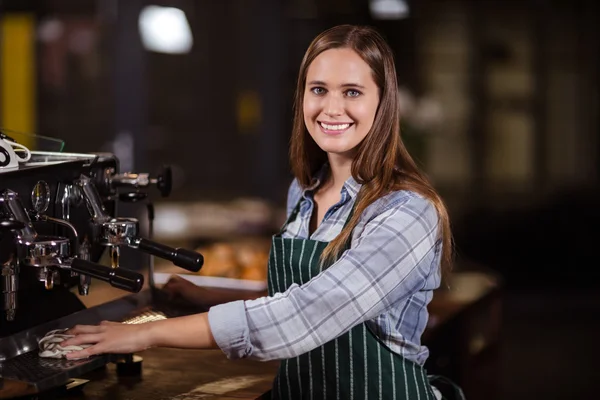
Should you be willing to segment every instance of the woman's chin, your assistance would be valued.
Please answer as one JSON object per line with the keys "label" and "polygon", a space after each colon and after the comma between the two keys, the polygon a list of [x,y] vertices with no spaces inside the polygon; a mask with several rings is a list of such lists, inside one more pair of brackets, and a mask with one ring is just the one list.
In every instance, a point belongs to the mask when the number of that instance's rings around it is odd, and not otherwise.
{"label": "woman's chin", "polygon": [[356,153],[353,148],[345,147],[342,148],[338,147],[328,147],[330,148],[323,149],[328,155],[329,159],[331,160],[332,158],[341,159],[353,159],[356,154]]}
{"label": "woman's chin", "polygon": [[328,153],[343,153],[351,150],[351,146],[346,143],[346,141],[340,138],[326,138],[318,143],[319,147],[324,151]]}

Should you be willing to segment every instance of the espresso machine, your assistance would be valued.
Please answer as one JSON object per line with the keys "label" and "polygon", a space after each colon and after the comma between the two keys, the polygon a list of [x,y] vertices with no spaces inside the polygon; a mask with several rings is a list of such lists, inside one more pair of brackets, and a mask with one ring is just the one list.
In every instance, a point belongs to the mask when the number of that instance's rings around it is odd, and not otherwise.
{"label": "espresso machine", "polygon": [[[85,360],[43,359],[38,356],[37,343],[48,331],[72,327],[77,324],[96,324],[104,320],[138,323],[184,314],[169,307],[153,284],[152,264],[129,266],[121,263],[121,253],[124,248],[165,259],[186,270],[196,272],[202,267],[203,256],[194,251],[166,246],[142,235],[138,219],[116,216],[120,202],[140,202],[147,198],[148,190],[156,189],[165,197],[171,190],[171,170],[166,166],[156,177],[146,173],[119,173],[119,161],[112,153],[80,154],[56,152],[32,152],[31,159],[17,168],[0,171],[0,259],[2,271],[0,278],[2,293],[0,320],[0,398],[7,398],[15,383],[27,388],[27,393],[40,393],[66,384],[74,378],[114,360],[109,356],[97,356]],[[124,291],[123,297],[89,308],[85,307],[78,297],[89,295],[98,280]],[[144,275],[150,279],[150,287],[144,284]]]}

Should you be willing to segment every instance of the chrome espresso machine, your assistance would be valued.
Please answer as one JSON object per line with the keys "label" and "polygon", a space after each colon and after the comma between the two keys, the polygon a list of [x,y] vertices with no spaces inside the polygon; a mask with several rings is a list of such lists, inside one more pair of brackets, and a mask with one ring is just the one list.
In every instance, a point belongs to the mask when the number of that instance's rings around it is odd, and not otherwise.
{"label": "chrome espresso machine", "polygon": [[[31,152],[31,160],[11,169],[0,169],[0,251],[2,295],[0,321],[0,398],[10,398],[16,386],[24,388],[26,393],[40,393],[68,384],[70,380],[114,360],[109,356],[98,356],[85,360],[47,359],[39,357],[37,343],[47,332],[80,324],[96,324],[103,320],[135,323],[177,315],[182,310],[172,310],[152,283],[151,264],[130,266],[120,263],[123,248],[170,260],[180,268],[197,272],[203,264],[203,255],[193,251],[167,246],[142,236],[138,219],[117,216],[118,203],[146,201],[148,187],[154,186],[166,197],[171,191],[171,171],[166,167],[155,178],[146,173],[119,173],[119,161],[113,154],[73,154],[57,152]],[[124,291],[123,297],[87,309],[79,299],[93,291],[98,280]],[[149,277],[150,285],[144,286],[144,276]],[[125,364],[133,359],[125,357]]]}

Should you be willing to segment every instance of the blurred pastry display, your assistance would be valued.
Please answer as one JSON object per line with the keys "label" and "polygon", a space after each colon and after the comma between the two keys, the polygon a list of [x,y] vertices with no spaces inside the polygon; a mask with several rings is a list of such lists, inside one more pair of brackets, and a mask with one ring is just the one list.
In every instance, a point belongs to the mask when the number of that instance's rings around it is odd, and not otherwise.
{"label": "blurred pastry display", "polygon": [[277,207],[264,200],[245,198],[240,198],[227,202],[205,201],[183,202],[169,202],[163,201],[155,205],[154,237],[156,240],[171,241],[186,241],[191,239],[228,241],[233,238],[266,235],[270,236],[278,231],[285,218],[285,210]]}
{"label": "blurred pastry display", "polygon": [[197,273],[202,276],[207,276],[249,280],[266,281],[267,277],[267,266],[269,254],[270,241],[263,239],[254,239],[232,242],[217,242],[197,248],[196,250],[204,256],[204,267]]}

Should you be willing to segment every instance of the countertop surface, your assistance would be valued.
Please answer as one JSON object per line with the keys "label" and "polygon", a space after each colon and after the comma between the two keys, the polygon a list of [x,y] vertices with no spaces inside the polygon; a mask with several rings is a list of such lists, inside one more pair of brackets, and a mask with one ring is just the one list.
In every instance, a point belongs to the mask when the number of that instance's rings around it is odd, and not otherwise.
{"label": "countertop surface", "polygon": [[[228,360],[220,350],[186,350],[155,348],[136,354],[142,358],[142,372],[137,376],[119,376],[116,364],[110,363],[104,367],[82,376],[75,383],[88,382],[68,391],[68,398],[73,399],[111,399],[115,400],[136,399],[154,400],[163,399],[256,399],[270,390],[279,362],[263,362],[251,360]],[[438,291],[430,304],[431,319],[426,332],[430,334],[458,313],[496,289],[498,284],[494,277],[485,273],[471,272],[454,274],[449,281],[449,287]],[[88,308],[123,296],[123,292],[96,281],[90,295],[82,299]],[[14,393],[24,394],[28,392],[16,382],[5,381],[2,391],[6,395],[14,386]],[[247,298],[258,297],[264,293],[240,292],[238,298]],[[49,398],[64,397],[67,393],[59,392],[47,394]],[[224,298],[231,298],[231,291],[224,291]]]}

